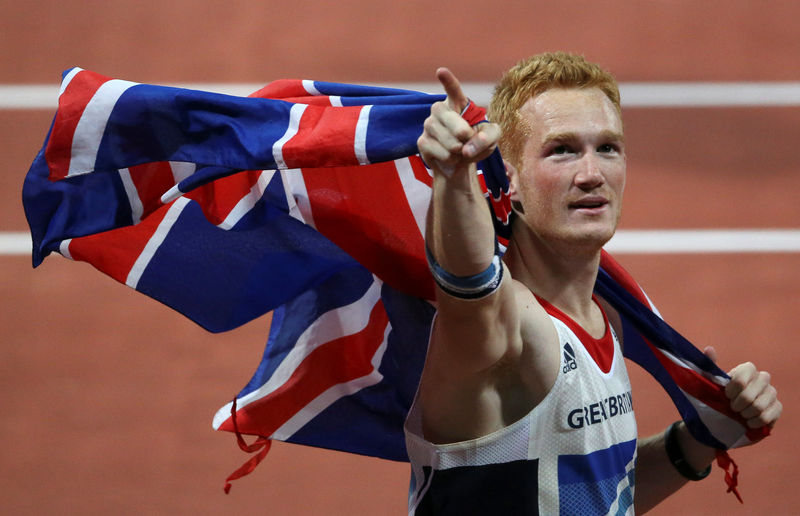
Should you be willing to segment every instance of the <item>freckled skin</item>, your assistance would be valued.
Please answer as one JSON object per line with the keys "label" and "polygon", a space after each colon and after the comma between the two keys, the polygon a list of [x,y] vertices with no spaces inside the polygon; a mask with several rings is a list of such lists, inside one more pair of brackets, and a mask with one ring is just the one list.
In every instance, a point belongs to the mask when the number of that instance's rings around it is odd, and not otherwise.
{"label": "freckled skin", "polygon": [[[523,148],[519,168],[510,173],[512,184],[512,199],[521,203],[525,211],[520,216],[525,225],[543,241],[556,241],[594,248],[601,246],[612,237],[620,217],[626,170],[626,161],[622,123],[619,113],[609,99],[597,88],[585,89],[551,89],[529,100],[519,111],[530,135]],[[604,208],[593,210],[572,209],[569,204],[587,196],[597,196],[608,201]]]}

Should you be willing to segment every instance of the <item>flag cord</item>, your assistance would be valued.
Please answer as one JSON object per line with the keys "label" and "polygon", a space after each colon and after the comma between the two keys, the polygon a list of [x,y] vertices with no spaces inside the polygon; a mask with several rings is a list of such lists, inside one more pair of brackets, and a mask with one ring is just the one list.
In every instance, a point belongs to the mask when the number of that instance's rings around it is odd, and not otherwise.
{"label": "flag cord", "polygon": [[247,453],[259,452],[253,456],[226,478],[224,488],[224,493],[229,494],[231,487],[231,481],[238,479],[251,473],[266,456],[271,446],[271,440],[263,436],[259,436],[252,444],[247,444],[238,427],[236,410],[237,404],[236,396],[233,398],[231,409],[231,420],[238,444],[241,450]]}
{"label": "flag cord", "polygon": [[717,450],[716,455],[716,461],[718,466],[725,472],[725,476],[724,480],[728,487],[727,492],[731,492],[735,495],[739,502],[743,504],[742,498],[737,488],[738,486],[738,477],[739,471],[738,466],[730,456],[727,451],[721,450]]}

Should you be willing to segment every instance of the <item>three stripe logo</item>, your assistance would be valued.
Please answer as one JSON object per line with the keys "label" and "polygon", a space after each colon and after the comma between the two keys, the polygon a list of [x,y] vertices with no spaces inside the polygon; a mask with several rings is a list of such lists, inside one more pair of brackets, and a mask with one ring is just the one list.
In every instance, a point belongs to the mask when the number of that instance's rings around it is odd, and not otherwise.
{"label": "three stripe logo", "polygon": [[575,359],[575,353],[572,347],[568,341],[564,345],[564,349],[563,354],[564,358],[563,365],[563,373],[567,373],[573,370],[577,369],[577,363]]}

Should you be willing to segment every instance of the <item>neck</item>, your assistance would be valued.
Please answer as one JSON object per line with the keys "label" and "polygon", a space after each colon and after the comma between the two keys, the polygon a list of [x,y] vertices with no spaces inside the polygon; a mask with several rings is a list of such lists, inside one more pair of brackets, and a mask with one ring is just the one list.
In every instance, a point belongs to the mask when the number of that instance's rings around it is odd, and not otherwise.
{"label": "neck", "polygon": [[600,262],[600,248],[596,246],[581,246],[557,242],[545,242],[522,224],[516,224],[505,260],[512,277],[521,282],[533,293],[543,298],[570,316],[587,329],[591,327],[598,310],[591,299]]}

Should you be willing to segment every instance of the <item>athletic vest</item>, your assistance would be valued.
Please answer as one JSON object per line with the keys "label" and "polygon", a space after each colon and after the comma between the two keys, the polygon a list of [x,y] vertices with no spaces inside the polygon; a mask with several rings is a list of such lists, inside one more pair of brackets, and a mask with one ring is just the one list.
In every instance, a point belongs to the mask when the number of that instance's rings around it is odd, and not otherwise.
{"label": "athletic vest", "polygon": [[406,443],[412,467],[409,513],[419,516],[433,514],[460,515],[534,515],[633,514],[634,475],[637,431],[633,409],[630,384],[620,346],[616,336],[606,318],[606,337],[595,340],[568,317],[546,301],[542,301],[557,330],[562,353],[562,362],[556,381],[544,400],[525,416],[507,427],[477,439],[435,446],[422,437],[421,414],[415,402],[406,420]]}

